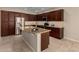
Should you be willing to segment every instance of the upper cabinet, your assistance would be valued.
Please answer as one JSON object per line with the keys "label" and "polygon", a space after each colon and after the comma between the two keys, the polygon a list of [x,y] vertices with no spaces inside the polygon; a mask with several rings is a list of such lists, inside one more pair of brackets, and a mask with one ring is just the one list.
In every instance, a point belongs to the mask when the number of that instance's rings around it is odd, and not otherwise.
{"label": "upper cabinet", "polygon": [[[3,11],[2,12],[2,16],[3,14],[2,18],[3,18],[2,22],[7,22],[8,20],[8,14],[10,18],[10,21],[15,21],[13,19],[14,17],[12,16],[15,16],[15,18],[18,17],[24,17],[25,21],[45,21],[45,19],[48,21],[63,21],[64,19],[64,10],[62,9],[58,10],[53,11],[40,14],[36,15],[29,14],[17,12]],[[5,17],[6,20],[4,20]]]}
{"label": "upper cabinet", "polygon": [[28,14],[23,13],[15,12],[15,18],[18,17],[23,17],[25,21],[26,21],[30,20],[28,19],[28,17],[29,19]]}
{"label": "upper cabinet", "polygon": [[44,14],[40,14],[36,15],[37,21],[45,21],[44,18],[47,18],[48,20],[48,13],[42,13]]}
{"label": "upper cabinet", "polygon": [[36,21],[36,16],[31,14],[27,14],[26,17],[27,18],[26,21]]}
{"label": "upper cabinet", "polygon": [[25,14],[25,21],[29,21],[29,15],[27,14]]}
{"label": "upper cabinet", "polygon": [[38,14],[40,15],[36,15],[36,19],[38,20],[35,21],[41,21],[42,19],[42,14]]}
{"label": "upper cabinet", "polygon": [[45,18],[49,21],[63,21],[63,16],[64,18],[63,14],[64,16],[64,10],[62,9],[54,11],[53,11],[41,14],[36,15],[37,17],[37,21],[46,21],[44,20],[42,19]]}
{"label": "upper cabinet", "polygon": [[15,13],[15,17],[21,17],[21,13],[17,12],[13,12]]}
{"label": "upper cabinet", "polygon": [[15,16],[14,12],[8,12],[9,14],[8,13],[9,22],[14,22],[15,20],[14,16],[15,18]]}
{"label": "upper cabinet", "polygon": [[48,20],[51,21],[63,21],[64,19],[63,20],[64,15],[63,17],[64,13],[63,11],[65,10],[62,9],[60,10],[53,11],[48,13]]}
{"label": "upper cabinet", "polygon": [[1,20],[2,18],[1,22],[8,22],[8,11],[1,11]]}

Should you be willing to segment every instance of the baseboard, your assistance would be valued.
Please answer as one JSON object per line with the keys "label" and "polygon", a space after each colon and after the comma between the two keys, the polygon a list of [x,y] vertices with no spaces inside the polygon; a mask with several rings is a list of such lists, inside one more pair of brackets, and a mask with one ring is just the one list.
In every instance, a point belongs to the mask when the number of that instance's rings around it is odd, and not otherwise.
{"label": "baseboard", "polygon": [[76,42],[78,42],[79,44],[79,40],[74,39],[69,37],[64,37],[64,39],[70,40]]}

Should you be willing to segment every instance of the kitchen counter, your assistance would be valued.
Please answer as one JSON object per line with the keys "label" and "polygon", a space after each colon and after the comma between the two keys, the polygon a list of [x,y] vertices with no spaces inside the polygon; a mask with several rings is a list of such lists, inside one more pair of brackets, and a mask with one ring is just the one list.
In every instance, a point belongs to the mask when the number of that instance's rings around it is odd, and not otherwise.
{"label": "kitchen counter", "polygon": [[34,31],[31,30],[34,28],[29,28],[22,30],[29,33],[39,33],[37,34],[41,33],[50,32],[52,30],[49,30],[37,27],[38,30]]}
{"label": "kitchen counter", "polygon": [[[60,28],[52,26],[47,26],[41,25],[37,25],[37,27],[46,29],[51,30],[50,35],[52,37],[58,38],[59,39],[63,39],[64,35],[63,37],[64,33],[64,28],[63,27],[61,28],[60,26]],[[34,25],[33,24],[33,26],[34,26]]]}
{"label": "kitchen counter", "polygon": [[49,41],[49,33],[51,30],[44,29],[42,28],[38,28],[38,30],[36,31],[32,31],[33,28],[27,28],[22,31],[22,35],[26,44],[33,50],[31,51],[38,52],[45,50],[47,47],[48,49]]}
{"label": "kitchen counter", "polygon": [[[63,39],[64,35],[63,37],[64,33],[64,28],[62,27],[48,26],[40,25],[37,25],[38,28],[47,29],[46,32],[48,30],[52,30],[50,32],[50,36],[53,37],[57,38],[58,39]],[[27,26],[27,28],[32,27],[36,27],[36,25],[25,25],[25,29]],[[36,33],[40,33],[39,31]],[[42,33],[43,32],[45,31],[40,32]]]}

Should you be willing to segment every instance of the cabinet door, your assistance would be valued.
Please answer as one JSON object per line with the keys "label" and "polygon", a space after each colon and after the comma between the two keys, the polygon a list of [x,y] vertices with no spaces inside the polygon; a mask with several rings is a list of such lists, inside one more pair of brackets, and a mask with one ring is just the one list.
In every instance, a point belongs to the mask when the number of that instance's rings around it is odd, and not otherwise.
{"label": "cabinet door", "polygon": [[33,21],[36,21],[36,15],[33,15]]}
{"label": "cabinet door", "polygon": [[53,13],[54,15],[53,16],[53,20],[56,21],[61,21],[61,13],[59,9],[58,11],[54,11]]}
{"label": "cabinet door", "polygon": [[29,21],[29,15],[27,14],[25,14],[25,21]]}
{"label": "cabinet door", "polygon": [[48,13],[48,20],[51,21],[63,21],[64,15],[64,10],[63,9],[54,11]]}
{"label": "cabinet door", "polygon": [[48,13],[44,13],[42,14],[37,15],[38,22],[39,21],[46,21],[42,19],[45,18],[43,17],[47,18],[48,21]]}
{"label": "cabinet door", "polygon": [[15,14],[15,17],[21,17],[21,14],[17,12],[13,13]]}
{"label": "cabinet door", "polygon": [[35,21],[35,15],[30,15],[29,13],[28,18],[28,20],[31,21]]}
{"label": "cabinet door", "polygon": [[1,22],[1,36],[8,36],[9,33],[8,28],[8,23],[7,22],[3,22],[2,24]]}
{"label": "cabinet door", "polygon": [[40,14],[41,15],[37,15],[37,21],[42,21],[42,15]]}
{"label": "cabinet door", "polygon": [[51,28],[50,36],[60,39],[64,38],[63,37],[63,28]]}
{"label": "cabinet door", "polygon": [[32,15],[29,14],[29,21],[33,21]]}
{"label": "cabinet door", "polygon": [[15,16],[13,12],[9,12],[9,17],[8,15],[9,19],[9,22],[14,22],[15,21],[14,16]]}
{"label": "cabinet door", "polygon": [[9,34],[8,29],[8,12],[6,11],[1,11],[1,36],[8,36],[8,32]]}
{"label": "cabinet door", "polygon": [[25,14],[23,13],[21,13],[21,17],[24,17],[25,19]]}
{"label": "cabinet door", "polygon": [[64,19],[64,10],[62,10],[64,9],[60,10],[57,12],[56,13],[56,20],[59,21],[63,21]]}
{"label": "cabinet door", "polygon": [[1,11],[1,22],[8,22],[8,12],[6,11]]}
{"label": "cabinet door", "polygon": [[9,28],[8,26],[9,30],[9,35],[14,35],[15,33],[15,16],[14,12],[9,12],[9,20],[8,24]]}
{"label": "cabinet door", "polygon": [[56,14],[57,15],[56,11],[52,11],[54,12],[50,12],[48,16],[49,21],[57,21],[56,16],[57,18]]}
{"label": "cabinet door", "polygon": [[16,23],[12,22],[9,22],[9,35],[15,35],[15,25],[14,24]]}
{"label": "cabinet door", "polygon": [[28,14],[28,21],[31,21],[32,19],[30,14]]}
{"label": "cabinet door", "polygon": [[42,33],[41,36],[41,51],[46,50],[44,49],[48,48],[49,42],[49,32],[45,32],[47,33]]}

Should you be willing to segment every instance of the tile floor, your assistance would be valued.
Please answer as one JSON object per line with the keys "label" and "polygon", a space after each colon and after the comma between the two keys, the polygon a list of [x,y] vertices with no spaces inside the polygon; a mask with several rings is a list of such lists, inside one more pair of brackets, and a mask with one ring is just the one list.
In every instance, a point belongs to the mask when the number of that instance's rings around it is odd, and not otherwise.
{"label": "tile floor", "polygon": [[42,52],[79,52],[79,42],[76,42],[65,39],[59,40],[55,38],[50,37],[52,38],[50,38],[50,43],[49,47],[45,50]]}
{"label": "tile floor", "polygon": [[[21,35],[17,36],[13,36],[3,37],[0,39],[0,52],[32,52],[32,51],[25,43],[22,39],[23,39]],[[43,51],[44,52],[79,52],[79,43],[77,42],[72,41],[65,39],[59,40],[55,38],[50,37],[50,44],[48,48]]]}
{"label": "tile floor", "polygon": [[22,36],[18,35],[20,36],[14,36],[2,37],[0,40],[0,52],[31,52],[31,50],[25,43],[22,39]]}

